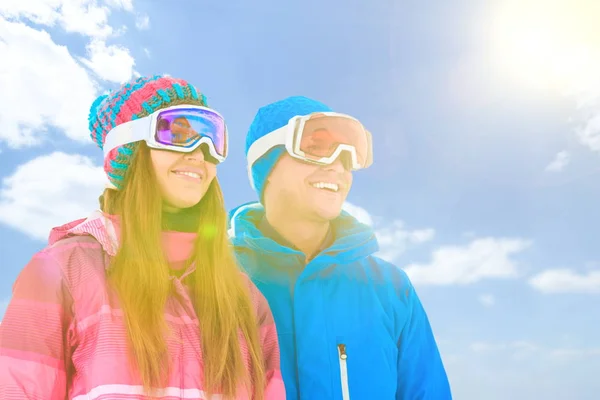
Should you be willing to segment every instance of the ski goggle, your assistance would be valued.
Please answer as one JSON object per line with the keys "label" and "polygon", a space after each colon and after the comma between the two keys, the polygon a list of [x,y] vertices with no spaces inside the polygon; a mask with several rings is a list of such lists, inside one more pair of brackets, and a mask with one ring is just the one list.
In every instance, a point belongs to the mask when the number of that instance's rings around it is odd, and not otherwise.
{"label": "ski goggle", "polygon": [[218,164],[226,159],[228,151],[228,134],[226,125],[222,116],[216,111],[206,107],[190,105],[178,105],[159,110],[147,116],[118,125],[108,132],[103,148],[105,159],[112,149],[129,143],[144,140],[150,148],[155,149],[189,153],[194,151],[204,143],[207,147],[210,155]]}
{"label": "ski goggle", "polygon": [[302,116],[296,116],[290,119],[287,125],[269,133],[255,141],[248,150],[248,165],[250,169],[254,163],[271,149],[279,145],[284,145],[289,155],[297,159],[307,162],[322,165],[329,165],[335,162],[344,152],[350,156],[350,170],[357,170],[369,167],[373,162],[372,141],[370,132],[366,130],[360,121],[348,115],[331,112],[323,112]]}

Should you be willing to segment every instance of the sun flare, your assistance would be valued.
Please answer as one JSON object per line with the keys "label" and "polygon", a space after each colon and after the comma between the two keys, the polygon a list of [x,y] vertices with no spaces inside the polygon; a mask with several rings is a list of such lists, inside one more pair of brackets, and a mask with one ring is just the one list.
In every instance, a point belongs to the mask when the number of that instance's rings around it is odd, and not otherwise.
{"label": "sun flare", "polygon": [[587,86],[600,83],[600,0],[507,0],[493,10],[491,28],[490,58],[494,66],[521,84],[544,90],[557,90],[561,92],[580,92],[588,90]]}

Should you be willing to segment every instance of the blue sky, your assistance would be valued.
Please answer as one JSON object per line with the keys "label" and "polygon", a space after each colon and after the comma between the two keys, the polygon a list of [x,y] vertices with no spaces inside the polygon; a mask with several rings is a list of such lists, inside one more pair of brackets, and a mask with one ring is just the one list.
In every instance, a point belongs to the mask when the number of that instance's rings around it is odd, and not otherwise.
{"label": "blue sky", "polygon": [[375,162],[371,169],[357,173],[347,208],[376,229],[382,247],[381,255],[408,271],[429,313],[457,399],[597,399],[600,367],[600,246],[600,75],[600,34],[595,27],[600,9],[594,0],[545,1],[531,0],[428,2],[428,6],[406,1],[310,1],[283,3],[271,0],[215,2],[164,2],[132,0],[57,0],[49,2],[2,1],[0,9],[0,162],[0,241],[1,245],[0,316],[10,296],[11,284],[32,255],[43,247],[49,228],[91,213],[104,183],[100,152],[88,138],[86,119],[89,105],[96,95],[137,74],[166,73],[192,81],[227,119],[232,139],[230,159],[218,169],[228,208],[256,198],[248,183],[243,152],[244,136],[258,106],[294,94],[313,96],[340,111],[358,116],[374,134]]}

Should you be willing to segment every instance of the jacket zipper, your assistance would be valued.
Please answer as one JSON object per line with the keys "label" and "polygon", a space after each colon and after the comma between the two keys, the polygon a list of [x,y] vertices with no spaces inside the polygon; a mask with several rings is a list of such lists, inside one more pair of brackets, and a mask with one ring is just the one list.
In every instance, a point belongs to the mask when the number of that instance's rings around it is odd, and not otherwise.
{"label": "jacket zipper", "polygon": [[346,344],[338,344],[338,350],[340,369],[341,382],[342,400],[350,400],[348,381],[347,366],[347,359]]}

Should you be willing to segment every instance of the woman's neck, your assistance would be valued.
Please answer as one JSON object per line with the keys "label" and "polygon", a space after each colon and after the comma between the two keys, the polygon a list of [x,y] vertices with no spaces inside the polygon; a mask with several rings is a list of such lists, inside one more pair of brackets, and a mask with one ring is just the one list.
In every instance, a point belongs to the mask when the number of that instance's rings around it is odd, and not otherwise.
{"label": "woman's neck", "polygon": [[162,229],[165,231],[192,232],[197,232],[200,218],[200,209],[197,205],[186,209],[174,209],[170,207],[164,207],[162,213]]}

